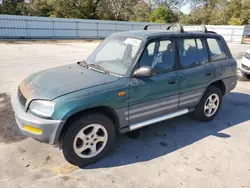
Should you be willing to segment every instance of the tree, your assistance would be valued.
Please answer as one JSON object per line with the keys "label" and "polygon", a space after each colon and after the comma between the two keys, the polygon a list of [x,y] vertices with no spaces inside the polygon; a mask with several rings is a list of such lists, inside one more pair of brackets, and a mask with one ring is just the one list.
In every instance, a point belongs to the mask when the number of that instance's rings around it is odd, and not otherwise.
{"label": "tree", "polygon": [[48,0],[31,0],[27,6],[27,12],[28,12],[27,14],[31,16],[42,16],[47,17],[51,16],[53,10],[52,3]]}
{"label": "tree", "polygon": [[92,19],[96,19],[100,18],[98,16],[98,8],[100,5],[101,0],[79,0],[80,4],[79,2],[79,11],[81,15],[80,17],[85,18]]}
{"label": "tree", "polygon": [[236,25],[240,25],[249,24],[250,16],[250,3],[249,1],[239,0],[229,0],[231,1],[225,0],[195,0],[198,1],[202,4],[196,8],[193,9],[190,14],[186,16],[182,16],[181,21],[182,23],[189,24],[201,24],[222,25],[227,24]]}
{"label": "tree", "polygon": [[20,8],[22,7],[21,4],[24,5],[25,1],[24,3],[24,0],[3,0],[1,6],[0,11],[1,11],[0,13],[3,14],[21,15],[22,14],[22,10]]}
{"label": "tree", "polygon": [[168,7],[169,9],[174,10],[178,7],[178,8],[182,5],[183,5],[189,1],[192,1],[190,0],[149,0],[149,2],[151,5],[155,5],[155,7],[160,7],[158,6],[164,5]]}
{"label": "tree", "polygon": [[171,10],[165,5],[160,5],[159,7],[154,10],[153,11],[150,15],[150,20],[151,22],[164,23],[172,23],[177,22],[178,18],[178,16]]}
{"label": "tree", "polygon": [[[224,24],[239,25],[250,24],[250,0],[29,0],[27,4],[24,0],[3,0],[0,4],[0,14],[30,15],[31,16],[59,17],[64,18],[96,19],[115,20],[146,22],[171,23],[179,21],[184,24],[207,24],[218,25]],[[187,3],[190,5],[192,10],[188,15],[183,14],[180,10],[182,6]]]}
{"label": "tree", "polygon": [[225,13],[229,21],[228,22],[229,24],[236,25],[240,25],[249,24],[250,22],[250,3],[249,1],[239,0],[231,0],[228,4],[226,9],[226,13]]}
{"label": "tree", "polygon": [[99,13],[100,15],[104,15],[109,18],[116,20],[122,20],[126,21],[130,20],[130,17],[134,14],[132,10],[135,5],[137,4],[137,0],[102,0],[101,3],[101,9],[99,9]]}
{"label": "tree", "polygon": [[192,9],[192,10],[189,15],[185,16],[185,15],[180,19],[182,19],[181,22],[185,24],[210,24],[214,25],[219,24],[225,24],[227,23],[227,19],[225,17],[225,8],[227,4],[227,0],[195,0],[194,2],[200,6],[198,6],[195,7],[195,4]]}
{"label": "tree", "polygon": [[151,9],[150,5],[144,2],[144,1],[140,1],[132,8],[133,14],[130,19],[132,21],[143,22],[147,22],[149,21],[149,17]]}
{"label": "tree", "polygon": [[78,6],[77,6],[79,1],[77,0],[51,0],[52,8],[53,10],[51,14],[52,17],[69,18],[79,18],[78,10]]}
{"label": "tree", "polygon": [[51,15],[52,17],[71,18],[90,19],[98,19],[98,7],[100,3],[101,0],[50,0],[50,5],[51,3],[52,9]]}

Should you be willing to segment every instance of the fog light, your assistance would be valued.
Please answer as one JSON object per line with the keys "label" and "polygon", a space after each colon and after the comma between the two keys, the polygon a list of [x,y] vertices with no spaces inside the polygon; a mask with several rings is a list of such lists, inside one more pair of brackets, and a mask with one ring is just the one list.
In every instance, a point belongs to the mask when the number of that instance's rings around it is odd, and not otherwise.
{"label": "fog light", "polygon": [[36,128],[28,125],[24,125],[24,129],[27,131],[32,133],[41,135],[42,133],[42,129]]}

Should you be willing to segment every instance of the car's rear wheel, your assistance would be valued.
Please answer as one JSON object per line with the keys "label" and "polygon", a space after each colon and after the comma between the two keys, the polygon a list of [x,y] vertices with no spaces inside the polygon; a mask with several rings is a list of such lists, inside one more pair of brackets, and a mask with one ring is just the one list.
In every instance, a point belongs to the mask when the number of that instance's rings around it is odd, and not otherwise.
{"label": "car's rear wheel", "polygon": [[115,127],[110,119],[104,115],[100,114],[94,114],[75,119],[69,126],[63,137],[62,142],[62,151],[66,160],[70,163],[77,166],[83,167],[94,163],[98,161],[102,158],[106,156],[112,149],[114,145],[115,141],[116,133]]}
{"label": "car's rear wheel", "polygon": [[220,89],[214,86],[210,86],[207,90],[203,97],[197,106],[194,112],[194,117],[199,120],[204,121],[208,121],[212,120],[216,116],[219,111],[221,105],[222,99],[222,93]]}

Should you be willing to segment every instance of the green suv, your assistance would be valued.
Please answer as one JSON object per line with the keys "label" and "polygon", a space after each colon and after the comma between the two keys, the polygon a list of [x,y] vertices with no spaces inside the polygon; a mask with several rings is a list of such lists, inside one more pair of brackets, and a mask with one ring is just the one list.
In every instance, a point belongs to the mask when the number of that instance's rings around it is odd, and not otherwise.
{"label": "green suv", "polygon": [[182,26],[173,26],[164,31],[147,30],[147,25],[144,30],[115,33],[106,38],[93,52],[86,61],[59,67],[35,73],[22,81],[16,94],[12,96],[12,104],[19,129],[26,135],[40,141],[52,144],[59,144],[67,161],[74,165],[85,166],[96,162],[108,154],[116,142],[116,134],[125,133],[162,121],[189,113],[192,113],[195,118],[202,121],[210,121],[215,117],[221,107],[222,96],[234,89],[237,83],[237,66],[223,37],[213,32],[208,32],[204,26],[202,32],[185,32]]}

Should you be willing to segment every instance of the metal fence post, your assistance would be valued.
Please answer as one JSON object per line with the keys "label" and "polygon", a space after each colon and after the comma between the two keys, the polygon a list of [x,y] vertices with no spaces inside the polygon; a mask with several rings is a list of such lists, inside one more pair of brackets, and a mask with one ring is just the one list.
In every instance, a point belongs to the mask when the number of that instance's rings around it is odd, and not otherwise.
{"label": "metal fence post", "polygon": [[54,26],[54,20],[52,20],[52,31],[53,35],[52,38],[55,39],[55,35]]}
{"label": "metal fence post", "polygon": [[28,22],[27,24],[28,20],[26,18],[25,20],[25,25],[26,29],[25,27],[26,31],[27,39],[30,39],[28,29]]}
{"label": "metal fence post", "polygon": [[231,36],[230,39],[230,43],[232,43],[233,33],[234,28],[232,28]]}
{"label": "metal fence post", "polygon": [[79,22],[77,20],[76,22],[76,39],[79,38],[78,32],[79,32],[78,26]]}
{"label": "metal fence post", "polygon": [[99,24],[97,20],[97,39],[99,39]]}
{"label": "metal fence post", "polygon": [[243,32],[241,38],[241,42],[239,43],[243,44],[245,39],[245,35],[247,35],[247,25],[245,25],[243,29]]}

